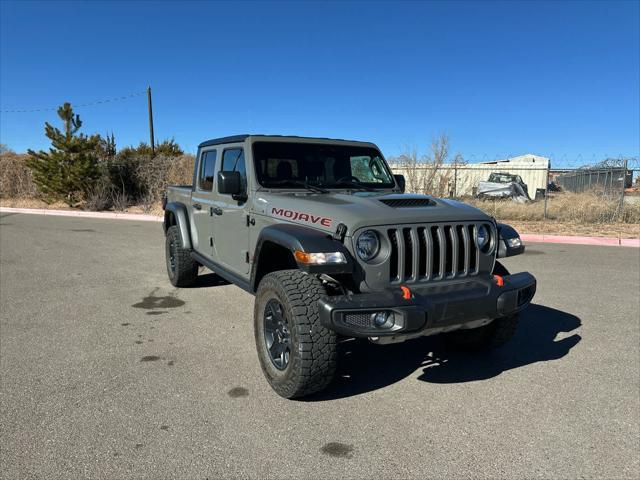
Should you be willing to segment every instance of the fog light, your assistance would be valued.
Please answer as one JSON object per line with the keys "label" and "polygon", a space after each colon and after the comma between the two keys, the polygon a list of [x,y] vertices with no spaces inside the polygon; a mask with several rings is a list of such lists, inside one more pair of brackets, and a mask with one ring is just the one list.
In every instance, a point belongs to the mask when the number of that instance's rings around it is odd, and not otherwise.
{"label": "fog light", "polygon": [[395,323],[395,317],[393,312],[377,312],[372,315],[372,321],[373,325],[377,328],[383,328],[388,329],[393,327]]}

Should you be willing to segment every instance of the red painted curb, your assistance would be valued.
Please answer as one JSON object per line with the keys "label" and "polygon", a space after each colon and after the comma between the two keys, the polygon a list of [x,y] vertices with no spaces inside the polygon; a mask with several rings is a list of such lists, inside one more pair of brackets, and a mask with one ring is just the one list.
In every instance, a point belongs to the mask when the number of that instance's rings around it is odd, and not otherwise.
{"label": "red painted curb", "polygon": [[627,239],[612,237],[598,237],[576,236],[547,235],[545,234],[522,234],[521,239],[526,242],[537,243],[546,243],[569,244],[585,245],[608,246],[640,247],[640,238]]}
{"label": "red painted curb", "polygon": [[630,239],[621,238],[620,241],[620,246],[640,248],[640,238],[636,238]]}

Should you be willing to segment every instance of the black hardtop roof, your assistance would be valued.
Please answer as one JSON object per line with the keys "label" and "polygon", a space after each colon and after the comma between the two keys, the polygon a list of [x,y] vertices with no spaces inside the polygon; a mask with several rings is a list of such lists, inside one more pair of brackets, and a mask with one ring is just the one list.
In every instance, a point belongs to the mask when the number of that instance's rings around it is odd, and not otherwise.
{"label": "black hardtop roof", "polygon": [[362,142],[354,140],[337,139],[322,137],[308,137],[288,135],[276,135],[254,134],[240,134],[242,135],[226,136],[205,141],[199,144],[198,148],[209,146],[223,144],[242,142],[249,137],[275,137],[285,139],[295,139],[318,140],[325,140],[347,142],[369,143],[371,142]]}

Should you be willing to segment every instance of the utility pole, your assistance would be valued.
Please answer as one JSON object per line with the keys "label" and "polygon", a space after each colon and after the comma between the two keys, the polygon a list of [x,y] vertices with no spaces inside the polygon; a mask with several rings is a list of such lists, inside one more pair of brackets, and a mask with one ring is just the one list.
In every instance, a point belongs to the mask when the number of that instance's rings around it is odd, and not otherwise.
{"label": "utility pole", "polygon": [[147,89],[148,105],[149,124],[150,134],[150,143],[153,155],[155,155],[154,129],[153,124],[152,100],[151,92],[151,88],[149,85]]}

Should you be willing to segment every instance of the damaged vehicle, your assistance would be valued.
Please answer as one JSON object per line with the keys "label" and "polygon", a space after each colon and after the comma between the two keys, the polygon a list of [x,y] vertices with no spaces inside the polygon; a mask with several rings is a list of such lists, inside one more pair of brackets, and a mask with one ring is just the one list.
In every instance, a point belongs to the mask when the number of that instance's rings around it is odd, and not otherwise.
{"label": "damaged vehicle", "polygon": [[[393,175],[377,145],[367,142],[286,136],[240,135],[209,140],[199,144],[192,185],[169,187],[163,203],[166,263],[169,280],[176,287],[191,287],[203,266],[255,296],[253,326],[259,362],[270,386],[284,398],[302,397],[325,389],[336,372],[338,340],[359,337],[382,346],[428,335],[444,334],[451,344],[471,350],[495,348],[507,342],[516,330],[519,313],[529,305],[536,291],[536,279],[528,272],[510,274],[497,258],[521,254],[525,248],[516,230],[473,207],[457,201],[404,193],[404,176]],[[242,322],[227,316],[211,304],[211,316],[220,322]]]}
{"label": "damaged vehicle", "polygon": [[517,202],[524,203],[532,200],[529,196],[527,185],[523,181],[520,175],[498,172],[490,174],[488,181],[479,182],[477,189],[477,198],[509,198]]}

